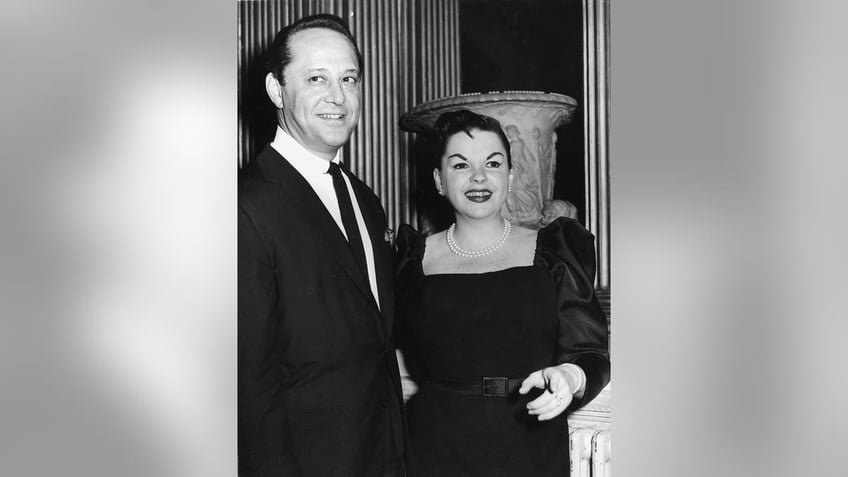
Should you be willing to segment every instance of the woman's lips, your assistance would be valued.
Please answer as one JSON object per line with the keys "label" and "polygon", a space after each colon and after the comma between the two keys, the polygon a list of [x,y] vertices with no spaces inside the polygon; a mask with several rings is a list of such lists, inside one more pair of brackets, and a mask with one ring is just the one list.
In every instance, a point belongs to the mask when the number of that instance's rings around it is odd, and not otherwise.
{"label": "woman's lips", "polygon": [[482,203],[488,201],[492,195],[492,191],[485,189],[478,190],[469,190],[464,194],[468,200],[478,203]]}

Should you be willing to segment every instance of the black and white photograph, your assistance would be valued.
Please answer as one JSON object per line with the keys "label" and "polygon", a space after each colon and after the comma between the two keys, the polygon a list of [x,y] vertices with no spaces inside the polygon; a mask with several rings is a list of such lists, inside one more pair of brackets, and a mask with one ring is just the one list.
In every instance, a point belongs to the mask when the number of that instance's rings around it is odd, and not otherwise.
{"label": "black and white photograph", "polygon": [[610,293],[608,1],[339,0],[239,2],[238,377],[238,475],[482,476],[511,475],[595,477],[611,475]]}

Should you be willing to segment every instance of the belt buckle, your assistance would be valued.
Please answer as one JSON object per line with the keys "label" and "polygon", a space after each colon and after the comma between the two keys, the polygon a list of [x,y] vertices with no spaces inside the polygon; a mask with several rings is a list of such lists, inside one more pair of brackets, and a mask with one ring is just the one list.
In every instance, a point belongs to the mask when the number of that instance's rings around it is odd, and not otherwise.
{"label": "belt buckle", "polygon": [[508,395],[508,377],[482,377],[482,395],[485,397],[503,397]]}

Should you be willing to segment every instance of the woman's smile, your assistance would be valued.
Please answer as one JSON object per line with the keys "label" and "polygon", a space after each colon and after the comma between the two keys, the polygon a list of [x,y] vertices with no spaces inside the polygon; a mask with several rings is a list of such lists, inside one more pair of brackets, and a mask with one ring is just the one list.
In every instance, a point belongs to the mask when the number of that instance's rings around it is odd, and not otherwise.
{"label": "woman's smile", "polygon": [[492,191],[488,189],[473,189],[465,192],[466,198],[472,202],[481,203],[488,201],[492,196]]}

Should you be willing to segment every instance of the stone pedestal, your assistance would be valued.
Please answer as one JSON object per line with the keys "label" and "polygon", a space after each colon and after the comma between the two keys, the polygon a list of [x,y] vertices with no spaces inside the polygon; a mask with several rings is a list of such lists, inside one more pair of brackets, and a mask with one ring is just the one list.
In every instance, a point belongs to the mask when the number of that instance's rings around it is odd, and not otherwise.
{"label": "stone pedestal", "polygon": [[611,473],[611,415],[610,406],[611,384],[608,384],[594,400],[588,403],[582,408],[572,413],[568,418],[570,433],[569,443],[570,447],[571,470],[571,477],[609,477]]}
{"label": "stone pedestal", "polygon": [[400,124],[404,130],[423,133],[430,131],[438,116],[444,112],[465,109],[495,118],[500,122],[509,141],[513,165],[513,190],[508,196],[502,214],[518,224],[535,228],[539,227],[544,203],[553,196],[556,161],[556,128],[571,121],[578,103],[572,97],[554,93],[510,91],[511,92],[475,93],[442,99],[421,104],[402,115]]}

